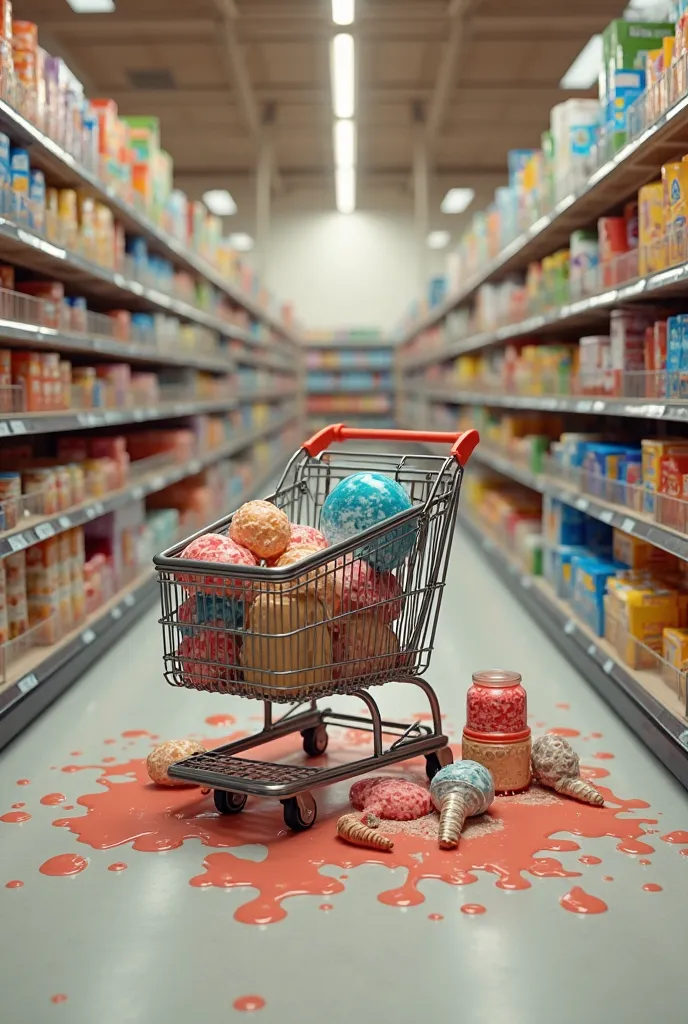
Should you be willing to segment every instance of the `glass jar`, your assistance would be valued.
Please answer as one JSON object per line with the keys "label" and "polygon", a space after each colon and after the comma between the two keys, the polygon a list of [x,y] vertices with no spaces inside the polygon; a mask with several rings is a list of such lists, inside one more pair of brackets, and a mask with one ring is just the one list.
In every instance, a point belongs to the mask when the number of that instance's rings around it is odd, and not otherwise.
{"label": "glass jar", "polygon": [[462,738],[462,758],[478,762],[490,771],[493,777],[495,793],[516,793],[529,787],[531,776],[531,730],[527,729],[509,734],[493,734],[489,736],[474,734],[465,728]]}
{"label": "glass jar", "polygon": [[472,684],[467,693],[467,728],[478,733],[497,733],[506,734],[520,732],[527,728],[527,705],[526,692],[522,685],[522,677],[518,672],[497,669],[475,672],[472,676]]}

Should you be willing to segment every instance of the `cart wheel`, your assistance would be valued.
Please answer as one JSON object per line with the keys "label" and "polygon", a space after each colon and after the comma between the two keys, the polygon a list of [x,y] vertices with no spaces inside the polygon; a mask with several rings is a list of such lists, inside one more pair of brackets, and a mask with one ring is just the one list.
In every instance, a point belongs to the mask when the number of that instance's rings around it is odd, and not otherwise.
{"label": "cart wheel", "polygon": [[317,804],[310,793],[303,793],[298,796],[282,801],[284,809],[284,820],[287,827],[296,832],[301,832],[310,829],[316,821],[317,813]]}
{"label": "cart wheel", "polygon": [[306,754],[310,757],[316,757],[322,755],[327,749],[329,739],[326,726],[323,724],[302,731],[303,743],[303,748]]}
{"label": "cart wheel", "polygon": [[221,814],[230,815],[240,813],[245,807],[247,800],[247,794],[234,793],[215,789],[213,795],[216,808]]}
{"label": "cart wheel", "polygon": [[445,747],[438,751],[426,756],[426,773],[427,777],[430,782],[440,770],[447,765],[453,763],[453,755],[450,747]]}

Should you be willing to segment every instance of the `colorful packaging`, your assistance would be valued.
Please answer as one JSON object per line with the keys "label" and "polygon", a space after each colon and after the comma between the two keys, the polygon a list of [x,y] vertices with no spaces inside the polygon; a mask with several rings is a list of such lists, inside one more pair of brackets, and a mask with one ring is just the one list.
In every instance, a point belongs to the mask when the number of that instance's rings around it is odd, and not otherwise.
{"label": "colorful packaging", "polygon": [[44,173],[39,170],[35,169],[30,171],[30,188],[29,192],[30,208],[30,227],[38,233],[45,234],[46,222],[46,187]]}
{"label": "colorful packaging", "polygon": [[641,440],[642,462],[642,475],[645,492],[644,512],[654,517],[656,510],[656,495],[660,488],[662,459],[674,454],[681,455],[688,454],[688,441],[680,439],[645,439]]}
{"label": "colorful packaging", "polygon": [[15,471],[0,472],[0,530],[8,530],[13,529],[17,526],[19,513],[21,493],[21,474]]}
{"label": "colorful packaging", "polygon": [[654,182],[642,187],[638,193],[639,268],[640,276],[666,269],[668,256],[666,250],[665,233],[666,229],[664,203],[664,186],[662,182]]}
{"label": "colorful packaging", "polygon": [[633,569],[656,569],[664,571],[676,570],[678,561],[676,557],[635,536],[626,533],[614,527],[613,534],[613,552],[614,560],[624,564]]}
{"label": "colorful packaging", "polygon": [[23,408],[29,412],[42,412],[43,394],[40,359],[38,353],[22,350],[13,350],[12,355],[12,381],[14,385],[23,387]]}
{"label": "colorful packaging", "polygon": [[676,399],[680,397],[681,386],[680,381],[680,374],[683,355],[683,329],[681,315],[668,317],[667,322],[666,397]]}
{"label": "colorful packaging", "polygon": [[30,160],[28,151],[21,149],[12,149],[10,156],[10,184],[12,196],[13,211],[18,223],[28,227],[31,221],[29,200],[30,196]]}
{"label": "colorful packaging", "polygon": [[596,558],[588,558],[584,556],[573,556],[572,563],[571,601],[573,607],[592,630],[599,636],[605,636],[604,620],[605,616],[604,598],[608,579],[616,573],[620,567],[613,563],[606,562]]}
{"label": "colorful packaging", "polygon": [[665,627],[662,631],[662,653],[663,659],[662,672],[664,680],[678,695],[681,701],[685,706],[686,698],[686,673],[688,669],[688,629]]}
{"label": "colorful packaging", "polygon": [[685,247],[686,215],[688,211],[688,164],[681,162],[673,162],[662,166],[661,170],[663,186],[665,229],[668,239],[668,266],[673,266],[680,262],[684,259]]}
{"label": "colorful packaging", "polygon": [[29,623],[28,616],[26,586],[26,563],[24,550],[5,557],[4,562],[7,602],[8,631],[10,640],[16,639],[27,631]]}

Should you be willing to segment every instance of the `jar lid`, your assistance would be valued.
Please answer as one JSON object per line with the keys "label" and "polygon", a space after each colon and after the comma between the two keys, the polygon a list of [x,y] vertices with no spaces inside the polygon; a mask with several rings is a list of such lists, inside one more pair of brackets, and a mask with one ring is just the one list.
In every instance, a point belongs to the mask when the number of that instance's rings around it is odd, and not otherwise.
{"label": "jar lid", "polygon": [[493,669],[491,670],[483,670],[472,673],[472,679],[473,683],[481,686],[504,687],[519,685],[522,681],[522,677],[520,673],[513,671],[502,669]]}
{"label": "jar lid", "polygon": [[494,733],[479,731],[464,727],[463,734],[466,738],[487,744],[506,744],[520,742],[527,740],[531,737],[531,731],[530,727],[511,733]]}

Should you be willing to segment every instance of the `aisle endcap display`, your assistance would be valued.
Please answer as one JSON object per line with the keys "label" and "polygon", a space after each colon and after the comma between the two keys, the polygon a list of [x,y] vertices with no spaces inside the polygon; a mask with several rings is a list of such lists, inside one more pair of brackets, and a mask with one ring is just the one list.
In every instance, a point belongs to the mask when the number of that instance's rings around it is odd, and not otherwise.
{"label": "aisle endcap display", "polygon": [[324,425],[335,420],[351,420],[379,425],[392,425],[392,407],[394,355],[394,343],[377,330],[361,329],[353,331],[323,332],[311,332],[305,335],[302,343],[306,351],[306,386],[308,415],[313,424]]}

